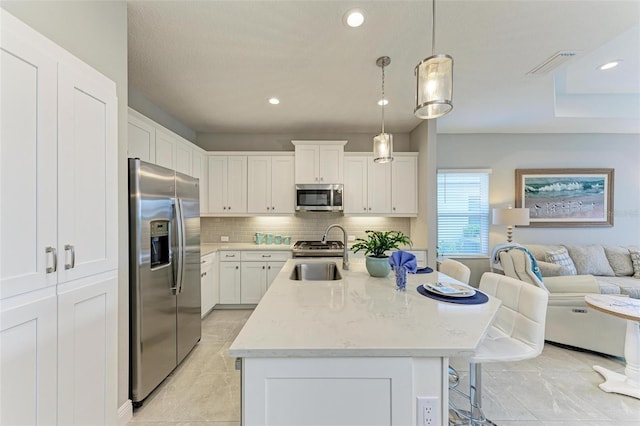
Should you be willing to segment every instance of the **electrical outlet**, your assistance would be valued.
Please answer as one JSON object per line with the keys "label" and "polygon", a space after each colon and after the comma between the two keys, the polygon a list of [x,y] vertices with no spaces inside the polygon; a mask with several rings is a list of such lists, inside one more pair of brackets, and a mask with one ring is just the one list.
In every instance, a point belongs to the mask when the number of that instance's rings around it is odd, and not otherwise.
{"label": "electrical outlet", "polygon": [[348,238],[348,242],[352,242],[355,241],[356,237],[353,235],[349,235]]}
{"label": "electrical outlet", "polygon": [[441,424],[439,404],[439,397],[425,397],[417,396],[417,426],[438,426]]}
{"label": "electrical outlet", "polygon": [[229,237],[227,236],[221,236],[221,242],[227,242],[229,241]]}

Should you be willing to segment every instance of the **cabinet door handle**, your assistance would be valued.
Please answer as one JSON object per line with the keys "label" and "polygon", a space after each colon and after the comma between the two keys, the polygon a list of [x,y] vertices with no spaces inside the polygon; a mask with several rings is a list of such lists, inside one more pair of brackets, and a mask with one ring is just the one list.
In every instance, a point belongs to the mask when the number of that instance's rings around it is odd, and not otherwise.
{"label": "cabinet door handle", "polygon": [[238,268],[239,270],[239,266],[235,266],[236,271]]}
{"label": "cabinet door handle", "polygon": [[267,270],[268,268],[270,271],[271,267],[272,266],[267,266]]}
{"label": "cabinet door handle", "polygon": [[321,178],[320,176],[320,181],[324,181],[322,176]]}
{"label": "cabinet door handle", "polygon": [[265,266],[262,266],[263,271],[265,268]]}
{"label": "cabinet door handle", "polygon": [[269,258],[272,256],[270,255],[263,254],[262,257],[265,258]]}
{"label": "cabinet door handle", "polygon": [[396,209],[396,207],[393,207],[394,212]]}
{"label": "cabinet door handle", "polygon": [[223,206],[223,210],[226,210],[226,206]]}
{"label": "cabinet door handle", "polygon": [[368,210],[371,211],[371,207],[369,207]]}
{"label": "cabinet door handle", "polygon": [[[53,266],[48,266],[46,268],[46,273],[52,273],[57,271],[57,252],[56,248],[50,246],[45,248],[45,252],[47,255],[47,261],[50,253],[52,254],[53,262]],[[48,261],[47,264],[48,265]]]}
{"label": "cabinet door handle", "polygon": [[365,207],[363,207],[363,210],[365,211],[368,209]]}
{"label": "cabinet door handle", "polygon": [[230,258],[236,257],[235,256],[235,254],[225,254],[225,257]]}
{"label": "cabinet door handle", "polygon": [[204,264],[205,262],[205,260],[201,260],[201,264]]}
{"label": "cabinet door handle", "polygon": [[65,268],[66,270],[71,269],[75,267],[75,247],[72,245],[68,244],[64,246],[65,253],[70,250],[71,256],[71,263],[65,263]]}
{"label": "cabinet door handle", "polygon": [[275,209],[275,207],[273,206],[271,208],[273,212]]}
{"label": "cabinet door handle", "polygon": [[231,206],[228,206],[227,209],[230,210],[231,210]]}

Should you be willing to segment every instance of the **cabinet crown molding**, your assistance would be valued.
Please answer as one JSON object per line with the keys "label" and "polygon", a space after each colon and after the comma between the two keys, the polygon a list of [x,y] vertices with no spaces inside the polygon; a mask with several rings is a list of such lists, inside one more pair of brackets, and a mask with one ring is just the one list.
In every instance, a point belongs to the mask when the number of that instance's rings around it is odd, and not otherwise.
{"label": "cabinet crown molding", "polygon": [[344,146],[349,142],[346,140],[292,140],[291,142],[294,146],[315,145],[340,145]]}

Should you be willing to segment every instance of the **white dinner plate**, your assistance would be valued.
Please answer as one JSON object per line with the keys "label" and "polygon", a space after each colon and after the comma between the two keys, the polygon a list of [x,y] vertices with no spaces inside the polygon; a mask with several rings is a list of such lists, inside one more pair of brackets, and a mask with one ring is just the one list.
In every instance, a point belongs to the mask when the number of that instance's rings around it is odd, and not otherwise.
{"label": "white dinner plate", "polygon": [[422,285],[426,290],[430,292],[441,296],[452,297],[470,297],[475,295],[476,291],[472,288],[466,286],[453,283],[426,283]]}

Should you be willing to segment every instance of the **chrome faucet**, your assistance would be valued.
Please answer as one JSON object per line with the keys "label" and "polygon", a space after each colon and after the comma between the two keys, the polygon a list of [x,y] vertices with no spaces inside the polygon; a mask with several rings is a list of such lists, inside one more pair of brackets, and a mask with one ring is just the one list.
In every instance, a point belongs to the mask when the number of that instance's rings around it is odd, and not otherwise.
{"label": "chrome faucet", "polygon": [[343,231],[344,245],[343,264],[342,266],[343,270],[349,270],[349,262],[347,242],[348,239],[347,232],[344,227],[338,224],[329,225],[324,234],[321,241],[325,245],[327,240],[327,235],[330,230],[335,227],[339,228]]}

